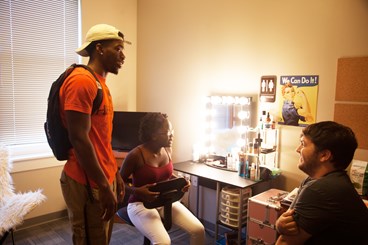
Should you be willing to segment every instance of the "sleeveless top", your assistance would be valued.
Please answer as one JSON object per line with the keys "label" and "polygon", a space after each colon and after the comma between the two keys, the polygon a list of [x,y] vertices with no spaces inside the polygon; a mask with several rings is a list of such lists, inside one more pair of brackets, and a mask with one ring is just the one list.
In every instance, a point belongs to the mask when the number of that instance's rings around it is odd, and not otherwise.
{"label": "sleeveless top", "polygon": [[[140,152],[144,163],[142,167],[141,167],[132,174],[132,182],[133,186],[138,187],[145,186],[143,185],[164,181],[170,179],[172,175],[173,171],[173,165],[172,160],[170,154],[166,151],[167,154],[169,158],[169,162],[163,166],[159,167],[154,167],[147,164],[144,157],[143,153],[139,146],[138,145],[138,149]],[[129,203],[136,202],[141,202],[144,200],[142,200],[135,195],[130,195],[129,199]]]}

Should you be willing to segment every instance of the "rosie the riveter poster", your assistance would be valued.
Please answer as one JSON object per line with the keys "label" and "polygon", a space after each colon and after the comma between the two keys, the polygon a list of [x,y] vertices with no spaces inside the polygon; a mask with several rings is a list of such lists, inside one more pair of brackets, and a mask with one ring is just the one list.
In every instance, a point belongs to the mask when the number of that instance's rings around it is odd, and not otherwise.
{"label": "rosie the riveter poster", "polygon": [[280,119],[279,124],[295,126],[305,126],[316,122],[316,113],[318,92],[319,76],[317,75],[305,75],[303,76],[281,76],[280,81],[279,98],[281,98],[280,103],[280,115]]}

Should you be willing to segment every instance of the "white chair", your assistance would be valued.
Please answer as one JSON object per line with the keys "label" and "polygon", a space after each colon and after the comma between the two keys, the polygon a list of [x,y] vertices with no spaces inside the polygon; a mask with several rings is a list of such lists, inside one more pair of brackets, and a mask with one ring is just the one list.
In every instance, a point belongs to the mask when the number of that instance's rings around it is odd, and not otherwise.
{"label": "white chair", "polygon": [[31,191],[24,193],[15,193],[12,180],[10,173],[12,165],[9,159],[8,151],[6,147],[0,145],[0,218],[0,245],[5,241],[7,236],[11,233],[12,239],[13,244],[15,244],[14,240],[13,231],[19,225],[23,223],[25,216],[37,206],[47,199],[42,193],[42,190]]}

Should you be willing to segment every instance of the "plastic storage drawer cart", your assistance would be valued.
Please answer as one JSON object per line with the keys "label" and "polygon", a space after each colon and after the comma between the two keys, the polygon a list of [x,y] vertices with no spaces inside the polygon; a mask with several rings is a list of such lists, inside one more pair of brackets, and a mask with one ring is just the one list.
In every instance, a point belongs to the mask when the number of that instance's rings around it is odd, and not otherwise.
{"label": "plastic storage drawer cart", "polygon": [[247,245],[264,245],[275,244],[277,237],[277,232],[275,228],[275,224],[277,219],[282,212],[280,201],[289,193],[284,191],[276,189],[271,189],[252,197],[248,199],[248,208],[247,241]]}
{"label": "plastic storage drawer cart", "polygon": [[[220,207],[220,214],[219,219],[222,223],[227,225],[231,227],[238,228],[245,224],[247,220],[247,211],[248,199],[251,195],[252,190],[249,188],[244,189],[229,187],[225,187],[221,190]],[[241,193],[242,191],[242,197]]]}

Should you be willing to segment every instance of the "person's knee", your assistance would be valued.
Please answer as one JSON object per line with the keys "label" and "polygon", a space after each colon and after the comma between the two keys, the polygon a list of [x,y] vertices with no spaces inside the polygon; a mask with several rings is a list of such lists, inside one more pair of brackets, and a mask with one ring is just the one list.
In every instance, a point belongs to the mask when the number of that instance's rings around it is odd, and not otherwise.
{"label": "person's knee", "polygon": [[205,241],[205,230],[203,225],[197,225],[192,227],[190,235],[191,235],[190,242],[191,245],[203,245]]}
{"label": "person's knee", "polygon": [[198,231],[202,233],[203,233],[205,232],[205,228],[203,224],[199,222],[200,223],[196,226]]}
{"label": "person's knee", "polygon": [[153,245],[171,245],[171,240],[169,236],[165,237],[167,236],[163,237],[159,237],[161,238],[157,241],[151,241]]}
{"label": "person's knee", "polygon": [[201,224],[197,224],[199,225],[193,226],[192,230],[192,234],[196,236],[204,236],[205,232],[205,229],[203,225]]}

